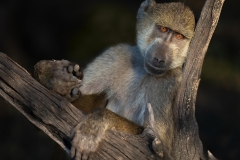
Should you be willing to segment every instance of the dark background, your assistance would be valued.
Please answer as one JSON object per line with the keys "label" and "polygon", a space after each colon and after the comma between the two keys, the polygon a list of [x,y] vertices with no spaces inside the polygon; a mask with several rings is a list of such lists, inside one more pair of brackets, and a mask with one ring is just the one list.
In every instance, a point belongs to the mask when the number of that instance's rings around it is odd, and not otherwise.
{"label": "dark background", "polygon": [[[135,44],[135,30],[136,14],[142,0],[93,0],[89,1],[77,0],[0,0],[0,51],[7,54],[31,73],[33,73],[33,67],[36,62],[43,59],[67,59],[78,63],[84,66],[91,60],[103,51],[108,47],[120,43],[124,43]],[[199,126],[200,137],[203,143],[204,147],[211,151],[218,159],[235,160],[240,160],[240,52],[240,18],[239,20],[240,0],[226,0],[222,12],[219,23],[217,27],[211,42],[204,62],[201,82],[198,94],[196,108],[196,115]],[[54,142],[33,125],[14,108],[6,103],[1,97],[0,99],[0,159],[7,160],[43,160],[48,159],[51,155],[53,150]],[[186,0],[186,4],[190,6],[198,19],[205,0]],[[156,2],[171,2],[166,0]]]}

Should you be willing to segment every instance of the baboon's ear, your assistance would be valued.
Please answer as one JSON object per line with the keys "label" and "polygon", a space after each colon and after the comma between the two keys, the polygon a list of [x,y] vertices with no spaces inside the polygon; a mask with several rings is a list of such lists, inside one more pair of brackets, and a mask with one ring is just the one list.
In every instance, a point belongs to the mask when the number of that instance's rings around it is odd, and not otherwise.
{"label": "baboon's ear", "polygon": [[138,11],[137,15],[137,19],[141,18],[145,15],[147,10],[149,9],[147,8],[154,6],[156,4],[155,0],[146,0],[143,2],[142,3]]}

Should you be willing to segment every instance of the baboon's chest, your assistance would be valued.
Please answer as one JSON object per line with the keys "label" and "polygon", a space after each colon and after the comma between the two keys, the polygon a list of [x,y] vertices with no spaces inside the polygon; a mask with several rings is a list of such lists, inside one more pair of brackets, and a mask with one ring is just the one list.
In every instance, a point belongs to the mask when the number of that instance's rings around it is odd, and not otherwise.
{"label": "baboon's chest", "polygon": [[163,107],[165,106],[160,106],[160,102],[163,105],[167,104],[169,100],[168,96],[163,94],[168,94],[170,93],[166,92],[167,88],[164,88],[164,82],[162,81],[157,81],[153,79],[146,77],[132,77],[133,79],[126,80],[125,85],[122,86],[121,90],[116,90],[109,99],[108,103],[107,108],[116,113],[140,125],[143,125],[144,119],[144,113],[146,109],[147,105],[147,103],[151,103],[154,109],[155,108],[159,107]]}

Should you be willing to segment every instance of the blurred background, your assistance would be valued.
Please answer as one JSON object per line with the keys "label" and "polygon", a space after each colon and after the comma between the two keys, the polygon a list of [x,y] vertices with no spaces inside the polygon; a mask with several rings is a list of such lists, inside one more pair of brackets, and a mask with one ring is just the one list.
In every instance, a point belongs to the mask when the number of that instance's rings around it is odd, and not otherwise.
{"label": "blurred background", "polygon": [[[0,51],[5,53],[22,66],[32,73],[34,64],[43,59],[67,59],[78,63],[84,66],[108,47],[120,43],[124,43],[135,44],[135,31],[136,15],[138,8],[143,0],[93,0],[89,1],[77,0],[0,0]],[[236,0],[226,0],[222,12],[219,23],[217,27],[211,42],[204,62],[200,85],[197,98],[196,111],[196,115],[199,126],[200,137],[205,148],[209,150],[218,158],[224,160],[240,160],[240,31],[240,21],[239,17],[240,1]],[[1,159],[6,160],[45,160],[50,158],[53,151],[54,142],[32,124],[14,108],[6,103],[1,97],[0,99],[0,151]],[[186,4],[190,6],[198,19],[205,0],[185,0]],[[167,0],[159,0],[156,2],[171,2]]]}

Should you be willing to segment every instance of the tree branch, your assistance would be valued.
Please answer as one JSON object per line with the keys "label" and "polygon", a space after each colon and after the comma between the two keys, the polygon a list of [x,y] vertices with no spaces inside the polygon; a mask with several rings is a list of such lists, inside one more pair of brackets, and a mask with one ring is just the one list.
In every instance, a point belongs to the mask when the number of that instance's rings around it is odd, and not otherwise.
{"label": "tree branch", "polygon": [[175,137],[174,142],[174,158],[177,159],[199,159],[199,157],[203,160],[205,156],[203,152],[202,144],[199,138],[198,127],[195,117],[195,106],[196,98],[198,87],[200,80],[200,76],[203,62],[206,52],[220,16],[221,11],[224,1],[225,0],[207,0],[204,6],[199,20],[196,27],[194,36],[192,40],[188,51],[188,55],[184,69],[182,82],[177,95],[174,106]]}
{"label": "tree branch", "polygon": [[[41,85],[24,69],[4,54],[0,52],[0,96],[16,108],[34,124],[42,130],[69,153],[70,144],[69,139],[70,131],[80,120],[86,116],[83,113],[73,106],[66,100],[60,96],[50,91]],[[174,159],[207,159],[207,156],[203,154],[202,144],[199,138],[198,129],[195,117],[195,104],[196,96],[203,60],[213,33],[217,24],[224,0],[207,0],[204,7],[196,29],[195,35],[191,44],[183,76],[182,84],[175,102],[174,109],[175,135],[173,154],[172,153]],[[153,140],[152,136],[147,134],[137,135],[131,135],[114,131],[108,131],[101,146],[95,155],[95,159],[159,159],[149,146],[151,146]],[[168,155],[164,153],[163,155]]]}
{"label": "tree branch", "polygon": [[[16,108],[34,124],[42,130],[55,141],[65,150],[69,153],[70,143],[69,138],[71,130],[86,116],[83,113],[62,97],[57,94],[50,91],[37,82],[29,73],[3,53],[0,53],[0,95],[9,103]],[[114,131],[108,131],[100,148],[99,149],[96,154],[96,159],[102,159],[101,157],[108,159],[120,159],[118,158],[127,159],[156,159],[155,155],[149,147],[153,138],[152,136],[147,134],[139,135],[131,135]]]}

